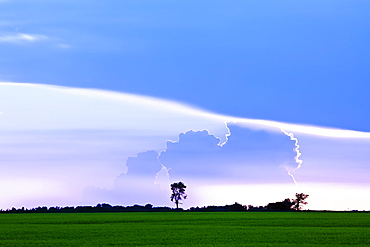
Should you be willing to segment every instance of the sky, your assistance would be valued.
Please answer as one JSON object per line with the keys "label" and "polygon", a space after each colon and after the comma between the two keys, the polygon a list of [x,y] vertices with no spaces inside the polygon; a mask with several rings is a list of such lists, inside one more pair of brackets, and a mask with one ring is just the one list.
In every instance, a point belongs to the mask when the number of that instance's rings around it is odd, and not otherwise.
{"label": "sky", "polygon": [[188,198],[183,206],[239,203],[258,205],[293,197],[296,192],[310,193],[309,208],[341,210],[353,209],[370,210],[370,199],[364,201],[363,194],[369,194],[370,152],[370,86],[368,82],[370,61],[369,2],[365,1],[171,1],[167,0],[94,1],[1,0],[0,5],[0,162],[1,208],[64,205],[96,204],[104,202],[123,205],[152,203],[158,205],[169,205],[168,184],[182,179],[188,186]]}

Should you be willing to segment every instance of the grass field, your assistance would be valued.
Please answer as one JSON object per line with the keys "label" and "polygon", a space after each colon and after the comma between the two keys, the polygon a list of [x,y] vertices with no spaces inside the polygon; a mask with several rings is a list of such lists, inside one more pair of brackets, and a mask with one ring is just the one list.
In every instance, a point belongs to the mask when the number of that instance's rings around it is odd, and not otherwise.
{"label": "grass field", "polygon": [[309,212],[227,212],[223,213],[215,212],[208,213],[198,212],[168,212],[164,213],[59,213],[37,214],[0,214],[0,246],[271,246],[275,247],[284,246],[370,246],[370,213]]}

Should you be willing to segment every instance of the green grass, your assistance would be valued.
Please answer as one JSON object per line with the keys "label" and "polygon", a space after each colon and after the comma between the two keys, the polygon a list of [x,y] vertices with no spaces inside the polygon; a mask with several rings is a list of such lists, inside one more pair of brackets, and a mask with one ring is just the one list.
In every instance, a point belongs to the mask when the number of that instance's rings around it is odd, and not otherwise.
{"label": "green grass", "polygon": [[234,212],[221,213],[215,212],[209,213],[193,212],[169,212],[165,213],[82,213],[16,214],[0,214],[0,246],[258,246],[370,246],[370,213],[303,212]]}

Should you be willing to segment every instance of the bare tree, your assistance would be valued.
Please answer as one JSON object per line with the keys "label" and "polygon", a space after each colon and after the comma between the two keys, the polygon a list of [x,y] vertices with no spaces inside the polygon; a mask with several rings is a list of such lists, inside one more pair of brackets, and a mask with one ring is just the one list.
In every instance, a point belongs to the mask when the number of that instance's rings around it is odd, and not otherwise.
{"label": "bare tree", "polygon": [[293,209],[297,210],[301,210],[302,208],[301,204],[305,205],[308,203],[305,201],[309,195],[308,194],[300,193],[296,193],[296,199],[293,200],[294,203],[293,208]]}
{"label": "bare tree", "polygon": [[176,206],[177,210],[178,208],[178,206],[181,200],[183,200],[187,198],[187,196],[185,193],[185,189],[186,187],[184,183],[180,181],[181,182],[171,184],[171,191],[172,189],[171,200],[173,202],[175,202]]}

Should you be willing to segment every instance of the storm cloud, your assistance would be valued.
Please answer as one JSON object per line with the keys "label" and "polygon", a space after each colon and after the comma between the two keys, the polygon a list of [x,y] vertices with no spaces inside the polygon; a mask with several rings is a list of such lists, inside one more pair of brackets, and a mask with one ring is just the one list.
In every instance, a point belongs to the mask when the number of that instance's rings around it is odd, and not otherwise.
{"label": "storm cloud", "polygon": [[220,139],[204,130],[202,131],[191,131],[181,134],[178,141],[174,142],[168,141],[166,150],[160,153],[159,159],[164,166],[168,168],[171,180],[180,180],[185,178],[196,179],[223,181],[225,183],[229,181],[236,183],[256,183],[291,182],[291,179],[283,167],[288,166],[295,167],[294,156],[295,156],[294,147],[294,143],[287,136],[280,132],[256,131],[228,123],[230,134],[226,143],[221,143]]}
{"label": "storm cloud", "polygon": [[[0,83],[0,182],[1,208],[20,207],[82,205],[94,205],[102,202],[125,205],[140,204],[171,205],[169,198],[169,183],[181,180],[187,185],[188,198],[185,206],[232,203],[236,201],[262,205],[266,203],[264,194],[271,194],[270,200],[292,197],[296,191],[312,194],[310,204],[315,209],[344,209],[352,207],[351,203],[365,209],[362,194],[368,193],[369,157],[369,133],[301,125],[254,119],[245,119],[214,114],[174,102],[144,96],[90,89],[81,89],[33,84]],[[303,165],[297,169],[297,142]],[[339,202],[334,199],[343,194],[352,199]],[[323,199],[332,203],[321,208]],[[292,172],[298,184],[294,182],[288,171]],[[297,139],[293,140],[287,133],[292,133]],[[346,186],[345,190],[336,190],[341,186]]]}

